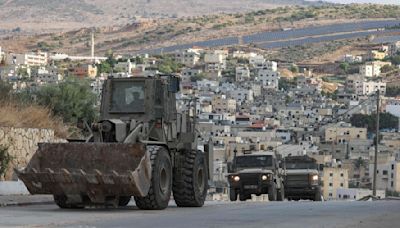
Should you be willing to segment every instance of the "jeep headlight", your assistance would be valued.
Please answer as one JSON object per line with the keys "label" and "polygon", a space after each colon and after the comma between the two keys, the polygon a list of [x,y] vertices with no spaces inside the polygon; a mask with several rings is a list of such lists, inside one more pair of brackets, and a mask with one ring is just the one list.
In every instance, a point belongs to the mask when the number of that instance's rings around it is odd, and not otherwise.
{"label": "jeep headlight", "polygon": [[262,180],[264,181],[268,180],[268,176],[266,175],[262,175]]}
{"label": "jeep headlight", "polygon": [[318,181],[318,177],[319,179],[318,175],[313,175],[312,178],[313,181]]}
{"label": "jeep headlight", "polygon": [[237,182],[240,181],[240,177],[238,176],[233,176],[233,180]]}

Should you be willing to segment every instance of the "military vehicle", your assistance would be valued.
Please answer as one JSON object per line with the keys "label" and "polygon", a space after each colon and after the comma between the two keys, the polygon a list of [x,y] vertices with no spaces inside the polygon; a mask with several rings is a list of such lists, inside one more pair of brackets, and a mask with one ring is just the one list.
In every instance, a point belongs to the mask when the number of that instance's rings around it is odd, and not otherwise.
{"label": "military vehicle", "polygon": [[178,112],[176,102],[176,94],[179,90],[179,78],[172,76],[158,76],[154,77],[113,78],[106,80],[103,87],[100,116],[100,121],[90,126],[91,136],[84,142],[58,143],[50,143],[40,144],[38,149],[25,169],[16,170],[18,176],[25,184],[31,194],[52,194],[57,205],[61,208],[82,208],[88,205],[122,206],[127,205],[133,195],[137,208],[150,210],[165,209],[170,201],[171,191],[177,205],[181,207],[201,207],[204,203],[208,187],[208,181],[207,154],[197,150],[197,134],[195,130],[195,102],[189,101],[185,103],[185,110]]}
{"label": "military vehicle", "polygon": [[279,167],[278,161],[274,152],[255,152],[257,153],[246,154],[238,156],[235,156],[230,166],[231,166],[228,177],[230,201],[236,201],[238,197],[240,201],[245,201],[251,198],[252,193],[258,196],[262,194],[268,194],[269,201],[282,201],[284,197],[283,175],[282,171]]}
{"label": "military vehicle", "polygon": [[285,188],[285,194],[288,199],[291,200],[310,199],[308,200],[320,201],[322,200],[321,193],[321,189],[320,185],[319,176],[318,166],[315,159],[311,158],[307,156],[291,156],[285,158],[283,164],[285,171],[285,180],[284,184]]}

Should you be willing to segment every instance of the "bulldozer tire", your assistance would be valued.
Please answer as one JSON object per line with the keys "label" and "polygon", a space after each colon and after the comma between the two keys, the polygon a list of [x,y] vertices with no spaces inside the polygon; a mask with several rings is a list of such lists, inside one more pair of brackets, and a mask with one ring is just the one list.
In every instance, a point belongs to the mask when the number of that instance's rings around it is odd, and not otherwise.
{"label": "bulldozer tire", "polygon": [[276,185],[274,182],[268,189],[268,197],[269,201],[277,201],[277,192]]}
{"label": "bulldozer tire", "polygon": [[59,208],[64,209],[83,209],[84,207],[84,205],[72,204],[68,204],[67,201],[67,197],[64,195],[53,195],[54,201]]}
{"label": "bulldozer tire", "polygon": [[[180,173],[182,180],[180,181],[174,179],[173,188],[173,193],[174,199],[178,207],[199,207],[203,206],[205,201],[208,188],[208,175],[206,163],[204,154],[200,151],[191,151],[184,154],[184,163],[182,169],[175,169],[176,173]],[[178,174],[173,177],[176,177]]]}
{"label": "bulldozer tire", "polygon": [[235,189],[232,188],[228,190],[231,190],[229,191],[230,201],[237,201],[238,195]]}
{"label": "bulldozer tire", "polygon": [[150,188],[147,196],[143,197],[134,197],[136,204],[138,208],[146,210],[160,210],[165,209],[168,205],[170,199],[172,187],[172,167],[171,160],[170,156],[168,152],[164,147],[160,146],[147,146],[147,151],[150,155],[152,168],[152,175]]}
{"label": "bulldozer tire", "polygon": [[123,196],[119,197],[119,199],[118,206],[123,207],[128,205],[131,199],[131,197],[129,196]]}

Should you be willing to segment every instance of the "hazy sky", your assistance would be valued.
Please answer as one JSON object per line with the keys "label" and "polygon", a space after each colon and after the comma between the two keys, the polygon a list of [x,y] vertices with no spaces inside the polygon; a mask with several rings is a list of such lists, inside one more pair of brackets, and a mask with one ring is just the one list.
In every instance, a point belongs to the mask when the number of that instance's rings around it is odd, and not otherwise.
{"label": "hazy sky", "polygon": [[400,0],[326,0],[330,2],[343,3],[372,3],[389,4],[400,4]]}

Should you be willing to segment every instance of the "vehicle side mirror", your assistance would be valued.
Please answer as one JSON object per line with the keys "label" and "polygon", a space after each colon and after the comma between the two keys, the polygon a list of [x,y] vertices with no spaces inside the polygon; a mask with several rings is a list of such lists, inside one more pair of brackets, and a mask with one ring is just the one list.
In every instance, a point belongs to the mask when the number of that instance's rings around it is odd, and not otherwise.
{"label": "vehicle side mirror", "polygon": [[233,166],[232,162],[227,162],[227,169],[228,173],[232,173],[234,169],[233,170]]}

